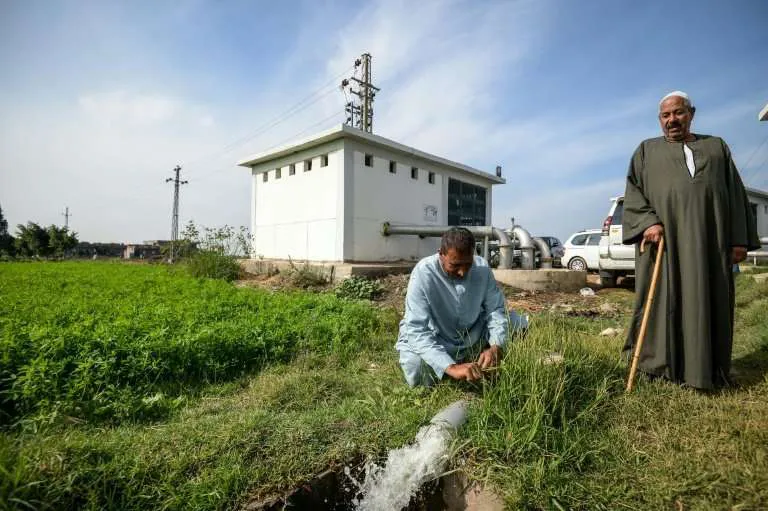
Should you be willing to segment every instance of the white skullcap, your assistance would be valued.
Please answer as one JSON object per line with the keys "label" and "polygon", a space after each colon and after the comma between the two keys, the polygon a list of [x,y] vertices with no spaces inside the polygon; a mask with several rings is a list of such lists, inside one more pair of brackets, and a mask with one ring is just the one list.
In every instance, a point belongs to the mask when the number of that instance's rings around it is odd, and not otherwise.
{"label": "white skullcap", "polygon": [[677,90],[667,94],[660,100],[659,105],[661,108],[661,104],[666,100],[671,97],[680,97],[684,99],[690,105],[692,105],[692,102],[689,97],[686,93],[682,91]]}

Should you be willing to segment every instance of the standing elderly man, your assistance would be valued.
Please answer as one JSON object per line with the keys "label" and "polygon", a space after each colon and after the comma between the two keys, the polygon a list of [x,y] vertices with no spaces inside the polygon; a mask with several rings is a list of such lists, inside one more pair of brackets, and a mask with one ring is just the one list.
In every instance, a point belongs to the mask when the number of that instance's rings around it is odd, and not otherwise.
{"label": "standing elderly man", "polygon": [[[499,363],[508,335],[508,320],[504,298],[486,261],[475,254],[475,239],[467,228],[453,227],[443,235],[439,253],[422,259],[412,271],[407,291],[405,315],[400,324],[399,336],[396,346],[400,356],[400,364],[407,382],[411,386],[421,385],[430,386],[445,375],[458,380],[476,381],[482,378],[484,369],[492,368]],[[527,328],[527,320],[513,313],[514,328]]]}
{"label": "standing elderly man", "polygon": [[696,110],[685,92],[675,91],[663,97],[659,106],[659,120],[664,136],[643,141],[633,154],[629,167],[624,200],[623,243],[636,245],[636,298],[633,318],[625,351],[631,353],[639,328],[654,262],[655,250],[641,250],[641,242],[657,243],[664,237],[665,244],[660,277],[639,362],[640,371],[701,389],[710,389],[728,384],[733,340],[734,289],[732,265],[745,260],[747,251],[759,247],[755,221],[750,210],[744,186],[725,142],[718,137],[691,133],[690,127]]}

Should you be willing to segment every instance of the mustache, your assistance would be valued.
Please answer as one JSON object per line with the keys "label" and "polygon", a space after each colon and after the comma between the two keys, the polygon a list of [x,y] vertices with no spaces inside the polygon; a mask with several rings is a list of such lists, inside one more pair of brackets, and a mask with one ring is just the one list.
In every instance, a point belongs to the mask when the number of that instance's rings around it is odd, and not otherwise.
{"label": "mustache", "polygon": [[666,124],[666,128],[668,129],[675,128],[679,128],[681,127],[681,123],[677,122],[671,122]]}

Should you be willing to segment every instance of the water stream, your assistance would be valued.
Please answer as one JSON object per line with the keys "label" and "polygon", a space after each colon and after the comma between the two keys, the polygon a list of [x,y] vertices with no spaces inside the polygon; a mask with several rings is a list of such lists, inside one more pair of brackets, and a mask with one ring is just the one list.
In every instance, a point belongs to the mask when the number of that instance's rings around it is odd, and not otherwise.
{"label": "water stream", "polygon": [[419,430],[412,444],[390,451],[385,464],[381,466],[374,463],[368,463],[365,468],[365,479],[361,482],[356,481],[346,468],[345,473],[358,487],[362,496],[353,504],[358,511],[399,511],[407,507],[412,498],[416,495],[424,483],[435,479],[443,473],[448,460],[451,440],[456,431],[465,422],[467,401],[457,401],[439,412],[430,423]]}

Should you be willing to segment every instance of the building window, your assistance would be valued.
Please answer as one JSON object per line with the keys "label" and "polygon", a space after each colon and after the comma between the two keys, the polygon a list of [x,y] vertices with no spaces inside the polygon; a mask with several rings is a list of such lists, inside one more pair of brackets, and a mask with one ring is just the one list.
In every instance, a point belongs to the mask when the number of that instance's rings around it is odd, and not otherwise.
{"label": "building window", "polygon": [[768,213],[768,205],[765,205],[764,207],[764,211],[767,215]]}
{"label": "building window", "polygon": [[295,175],[295,164],[290,164],[289,169],[289,176]]}
{"label": "building window", "polygon": [[263,182],[267,182],[268,180],[268,172],[264,172],[262,175],[262,180]]}
{"label": "building window", "polygon": [[304,172],[307,172],[312,170],[312,161],[311,159],[307,159],[304,163]]}
{"label": "building window", "polygon": [[281,179],[281,168],[277,168],[276,170],[275,168],[275,179]]}
{"label": "building window", "polygon": [[373,167],[373,155],[371,154],[365,154],[364,158],[364,162],[365,166],[369,167]]}
{"label": "building window", "polygon": [[390,173],[395,174],[396,172],[396,162],[394,161],[390,161],[389,164],[389,171]]}
{"label": "building window", "polygon": [[320,161],[320,165],[321,167],[325,167],[328,166],[328,155],[326,154],[327,155],[322,155]]}
{"label": "building window", "polygon": [[458,180],[449,178],[448,187],[448,224],[454,226],[471,226],[486,225],[486,201],[487,189],[482,187],[463,182]]}
{"label": "building window", "polygon": [[433,172],[429,172],[428,175],[428,182],[431,184],[435,184],[435,173]]}
{"label": "building window", "polygon": [[752,211],[753,217],[753,218],[757,219],[757,204],[755,203],[749,203],[749,205]]}
{"label": "building window", "polygon": [[418,168],[416,167],[411,167],[411,178],[414,179],[418,179]]}

